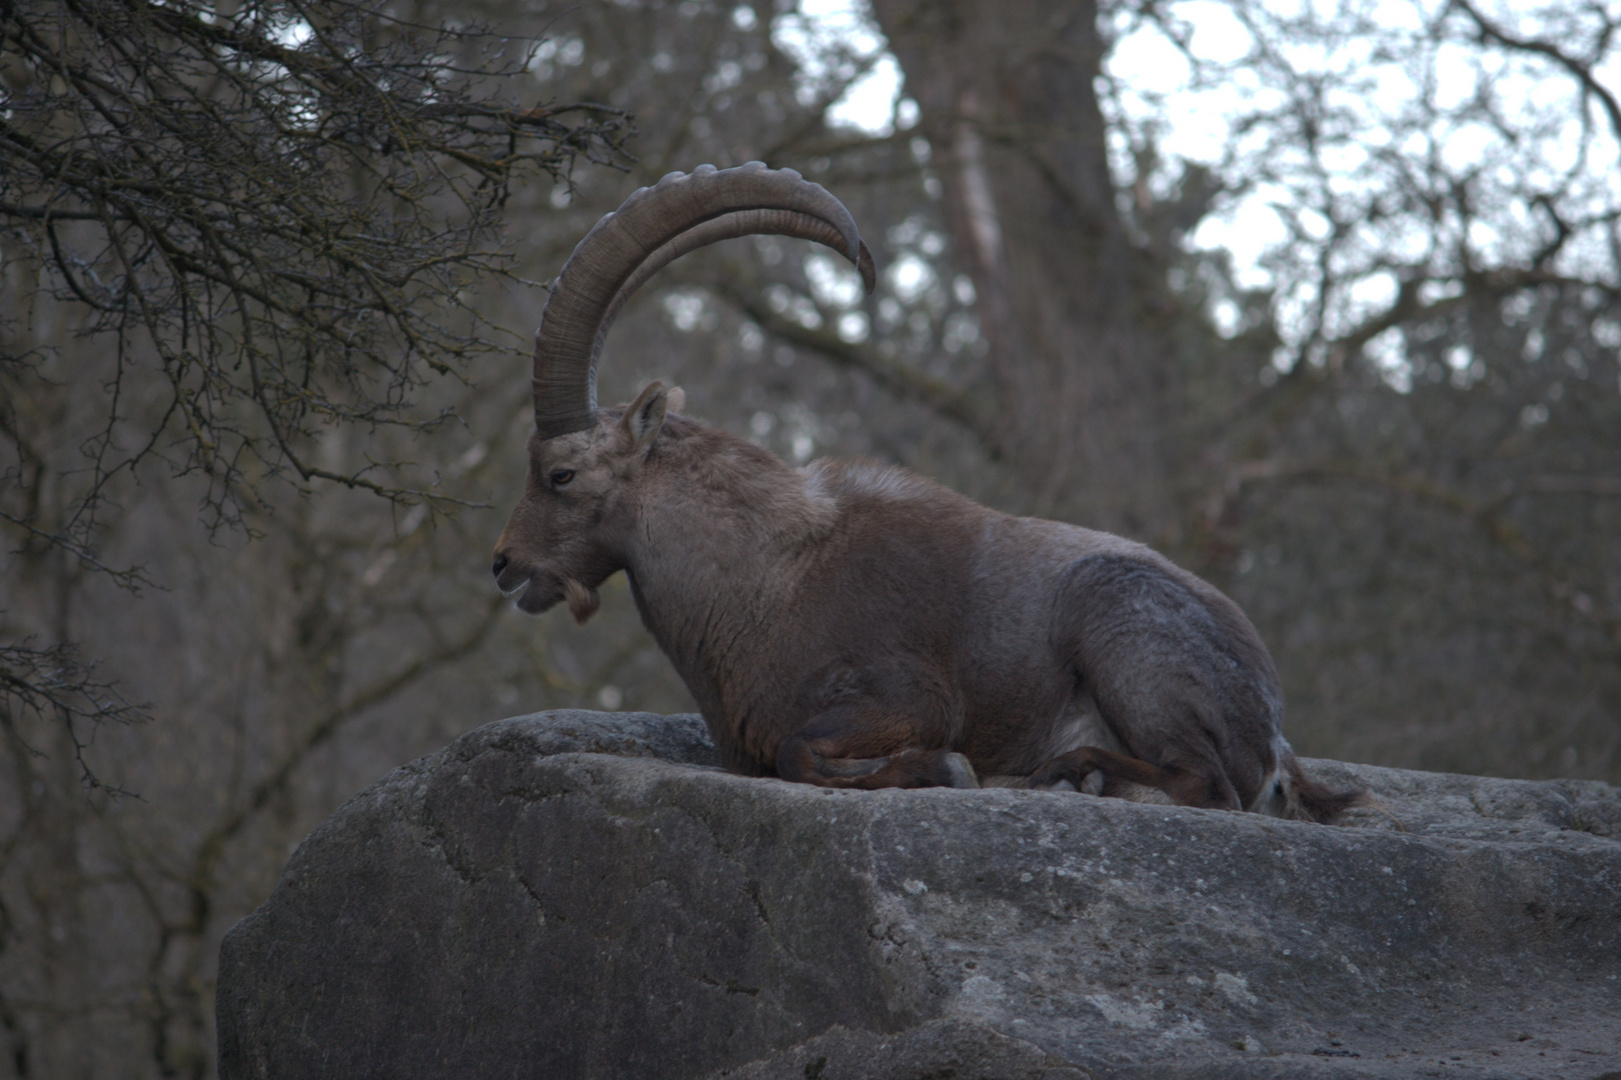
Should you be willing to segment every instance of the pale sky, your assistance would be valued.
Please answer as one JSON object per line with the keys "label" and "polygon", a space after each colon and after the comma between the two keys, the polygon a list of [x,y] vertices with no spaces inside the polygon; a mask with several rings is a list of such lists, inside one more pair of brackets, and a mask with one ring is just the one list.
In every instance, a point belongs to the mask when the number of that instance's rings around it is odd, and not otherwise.
{"label": "pale sky", "polygon": [[[1460,105],[1487,79],[1511,123],[1536,135],[1511,148],[1498,133],[1477,124],[1440,124],[1427,131],[1423,145],[1392,147],[1415,159],[1434,151],[1450,168],[1480,167],[1490,188],[1494,168],[1505,191],[1528,179],[1543,190],[1565,192],[1575,208],[1614,206],[1621,149],[1606,133],[1592,143],[1593,157],[1576,161],[1582,117],[1573,103],[1574,83],[1535,59],[1477,67],[1479,50],[1443,47],[1424,71],[1373,53],[1371,34],[1320,42],[1288,41],[1285,60],[1296,70],[1321,74],[1331,88],[1330,104],[1351,118],[1352,127],[1314,162],[1327,168],[1329,190],[1350,199],[1389,178],[1370,171],[1370,156],[1389,140],[1388,119],[1423,102]],[[1128,126],[1154,117],[1162,156],[1207,164],[1218,163],[1233,138],[1232,120],[1276,93],[1241,65],[1217,87],[1198,90],[1182,52],[1155,29],[1129,30],[1122,22],[1107,67],[1126,92],[1119,104]],[[1287,185],[1270,185],[1222,201],[1188,240],[1198,248],[1230,252],[1241,285],[1277,289],[1277,316],[1285,339],[1303,340],[1316,324],[1317,286],[1290,255],[1291,228],[1307,238],[1328,228]],[[815,76],[827,71],[826,51],[840,41],[860,58],[877,57],[871,71],[829,109],[830,120],[879,135],[915,121],[916,105],[901,98],[901,74],[863,0],[804,0],[799,13],[775,16],[773,40]],[[1408,262],[1425,257],[1415,246],[1430,228],[1403,235],[1398,224],[1385,224],[1347,246],[1348,258],[1367,263],[1365,274],[1355,264],[1341,270],[1344,285],[1325,306],[1322,330],[1332,338],[1387,304],[1395,296],[1396,278],[1376,265],[1385,258]],[[1267,0],[1261,9],[1276,15],[1351,13],[1388,41],[1418,30],[1444,6],[1446,0]],[[1243,60],[1253,45],[1250,33],[1221,0],[1173,0],[1163,9],[1190,27],[1192,51],[1216,63]],[[1491,225],[1476,222],[1465,240],[1488,259],[1506,261],[1540,243],[1543,226],[1525,206],[1511,205]],[[1515,0],[1486,0],[1486,13],[1522,35],[1555,34],[1531,21],[1528,12],[1549,9]],[[1615,272],[1602,235],[1567,245],[1569,259],[1594,259]],[[1596,71],[1601,81],[1621,93],[1621,52]],[[1398,386],[1404,359],[1384,341],[1384,363]],[[1111,148],[1120,166],[1129,161],[1127,141],[1117,121]],[[1237,310],[1211,310],[1218,329]],[[1151,187],[1168,185],[1170,176],[1151,177]],[[1315,181],[1301,168],[1301,185]]]}

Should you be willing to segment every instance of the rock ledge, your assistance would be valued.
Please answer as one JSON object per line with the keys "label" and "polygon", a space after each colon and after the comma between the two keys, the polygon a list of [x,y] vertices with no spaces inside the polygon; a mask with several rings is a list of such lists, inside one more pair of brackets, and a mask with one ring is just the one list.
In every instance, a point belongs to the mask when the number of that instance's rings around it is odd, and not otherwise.
{"label": "rock ledge", "polygon": [[736,1080],[1199,1078],[1539,1077],[1589,1080],[1621,1071],[1621,791],[1600,783],[1503,781],[1310,761],[1318,776],[1371,789],[1382,803],[1337,828],[1067,794],[1009,790],[836,792],[721,772],[699,717],[553,712],[492,723],[393,773],[346,803],[298,847],[272,897],[225,938],[219,980],[220,1075],[226,1079],[300,1077],[732,1078]]}

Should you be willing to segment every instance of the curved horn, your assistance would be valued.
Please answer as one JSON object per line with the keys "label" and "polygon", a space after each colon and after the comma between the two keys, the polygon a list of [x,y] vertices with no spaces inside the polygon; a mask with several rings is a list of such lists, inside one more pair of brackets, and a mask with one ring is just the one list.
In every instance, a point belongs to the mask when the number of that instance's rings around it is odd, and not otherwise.
{"label": "curved horn", "polygon": [[842,253],[859,267],[868,292],[875,284],[873,261],[847,209],[825,189],[790,169],[772,170],[758,161],[724,171],[705,164],[690,174],[673,173],[631,195],[617,211],[604,216],[576,248],[556,280],[536,337],[533,384],[537,432],[542,439],[588,428],[595,422],[595,362],[610,325],[629,296],[660,268],[692,250],[723,239],[761,233],[780,234],[816,240]]}
{"label": "curved horn", "polygon": [[[828,222],[808,214],[791,211],[742,210],[728,213],[687,230],[649,255],[613,297],[600,323],[590,359],[591,382],[594,387],[597,363],[606,337],[623,306],[640,287],[666,265],[690,252],[723,240],[758,234],[785,235],[817,242],[843,253],[843,237]],[[854,262],[862,278],[865,291],[870,294],[876,286],[875,263],[865,242],[859,241],[859,253]]]}

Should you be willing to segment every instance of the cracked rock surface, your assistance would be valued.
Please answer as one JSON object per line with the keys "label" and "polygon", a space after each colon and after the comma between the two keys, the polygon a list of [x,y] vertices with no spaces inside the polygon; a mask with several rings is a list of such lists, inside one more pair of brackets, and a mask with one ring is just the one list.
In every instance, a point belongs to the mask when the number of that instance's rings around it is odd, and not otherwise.
{"label": "cracked rock surface", "polygon": [[381,780],[342,806],[297,849],[269,901],[226,936],[219,971],[220,1074],[224,1079],[286,1077],[703,1078],[707,1080],[1080,1080],[1084,1078],[1346,1078],[1452,1076],[1586,1080],[1621,1075],[1621,790],[1593,782],[1524,782],[1308,762],[1325,781],[1369,788],[1380,801],[1338,828],[1062,793],[1002,789],[841,792],[723,773],[699,717],[553,712],[492,723]]}

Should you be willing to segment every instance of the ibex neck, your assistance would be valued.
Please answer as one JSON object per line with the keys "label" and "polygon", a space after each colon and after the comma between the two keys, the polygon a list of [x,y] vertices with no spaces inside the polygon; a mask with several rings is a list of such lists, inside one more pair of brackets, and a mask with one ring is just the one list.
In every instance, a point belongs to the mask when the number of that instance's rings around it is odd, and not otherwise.
{"label": "ibex neck", "polygon": [[707,714],[725,713],[723,684],[759,643],[759,633],[794,593],[805,569],[817,556],[836,525],[838,512],[834,498],[821,490],[820,471],[794,469],[764,451],[730,435],[696,427],[659,446],[626,565],[642,618]]}

